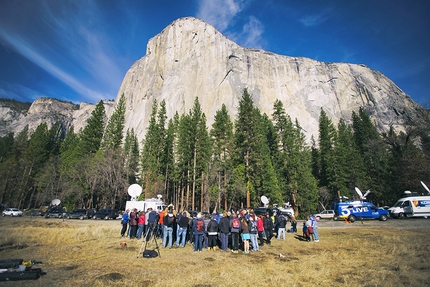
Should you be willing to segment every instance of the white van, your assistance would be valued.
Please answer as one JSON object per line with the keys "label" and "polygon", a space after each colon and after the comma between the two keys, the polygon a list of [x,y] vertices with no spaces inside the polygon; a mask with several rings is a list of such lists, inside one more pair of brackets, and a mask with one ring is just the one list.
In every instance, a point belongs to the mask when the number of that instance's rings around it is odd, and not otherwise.
{"label": "white van", "polygon": [[399,199],[394,206],[388,209],[390,213],[391,217],[395,218],[416,217],[424,217],[426,218],[430,216],[430,196],[410,196]]}
{"label": "white van", "polygon": [[157,198],[155,198],[147,199],[143,201],[137,201],[131,200],[133,201],[127,201],[126,204],[125,210],[131,210],[136,207],[137,211],[142,211],[146,212],[149,208],[151,208],[156,211],[159,212],[163,211],[167,206],[161,199],[161,197]]}

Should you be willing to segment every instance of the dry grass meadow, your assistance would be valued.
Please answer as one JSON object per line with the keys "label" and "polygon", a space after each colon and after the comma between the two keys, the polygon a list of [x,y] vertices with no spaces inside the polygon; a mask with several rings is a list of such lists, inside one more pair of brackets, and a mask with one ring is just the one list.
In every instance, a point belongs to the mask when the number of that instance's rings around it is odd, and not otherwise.
{"label": "dry grass meadow", "polygon": [[[193,253],[190,244],[185,248],[161,249],[161,257],[148,259],[137,256],[143,241],[125,239],[127,247],[121,247],[119,235],[120,227],[119,221],[89,220],[72,220],[33,218],[0,218],[1,233],[0,240],[0,259],[32,259],[43,263],[35,266],[48,273],[37,280],[25,281],[0,282],[0,286],[186,286],[329,286],[430,286],[430,220],[415,221],[418,227],[405,229],[393,227],[397,223],[392,219],[385,227],[382,223],[374,222],[356,223],[348,225],[342,222],[320,223],[320,243],[305,242],[291,234],[287,234],[287,241],[273,241],[271,246],[262,246],[261,251],[248,254],[214,251],[204,251],[200,253]],[[417,229],[422,224],[425,228]]]}

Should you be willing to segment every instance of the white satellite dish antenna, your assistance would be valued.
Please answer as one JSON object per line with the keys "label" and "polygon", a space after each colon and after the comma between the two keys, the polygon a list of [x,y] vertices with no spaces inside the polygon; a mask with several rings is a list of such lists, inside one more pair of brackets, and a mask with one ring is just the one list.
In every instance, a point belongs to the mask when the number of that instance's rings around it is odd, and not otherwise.
{"label": "white satellite dish antenna", "polygon": [[422,185],[427,191],[430,195],[430,190],[428,186],[427,188],[427,185],[422,181],[420,181]]}
{"label": "white satellite dish antenna", "polygon": [[265,196],[263,196],[265,195],[261,196],[261,201],[264,205],[264,207],[267,207],[269,203],[269,199]]}
{"label": "white satellite dish antenna", "polygon": [[355,190],[359,196],[361,200],[366,200],[366,196],[370,193],[370,190],[367,190],[365,194],[363,195],[361,191],[361,190],[356,187],[355,186]]}
{"label": "white satellite dish antenna", "polygon": [[160,201],[162,197],[162,195],[160,194],[158,194],[157,197]]}
{"label": "white satellite dish antenna", "polygon": [[60,205],[61,201],[60,199],[56,199],[52,200],[51,204],[55,206],[56,206]]}
{"label": "white satellite dish antenna", "polygon": [[142,192],[142,187],[138,184],[131,184],[128,189],[128,193],[131,197],[131,201],[136,201],[138,197],[139,197]]}

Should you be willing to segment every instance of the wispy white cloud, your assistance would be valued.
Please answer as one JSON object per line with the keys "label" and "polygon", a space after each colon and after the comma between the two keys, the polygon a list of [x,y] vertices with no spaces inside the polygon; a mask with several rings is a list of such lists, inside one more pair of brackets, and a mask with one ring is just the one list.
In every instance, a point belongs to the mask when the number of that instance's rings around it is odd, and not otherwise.
{"label": "wispy white cloud", "polygon": [[[19,10],[26,23],[21,24],[14,21],[12,17],[5,23],[10,25],[0,29],[0,38],[16,51],[67,85],[82,97],[91,102],[109,98],[115,98],[123,73],[116,62],[118,58],[113,47],[117,44],[112,41],[106,33],[105,25],[109,25],[109,19],[104,18],[96,2],[92,1],[81,2],[77,5],[74,1],[61,1],[61,3],[53,2],[46,2],[35,5],[30,5],[34,11],[29,8]],[[33,27],[37,27],[38,34],[31,33]]]}
{"label": "wispy white cloud", "polygon": [[245,1],[243,0],[220,0],[216,1],[212,0],[200,0],[198,9],[197,16],[203,20],[211,24],[216,28],[222,32],[225,31],[232,22],[237,14],[243,10]]}
{"label": "wispy white cloud", "polygon": [[333,10],[334,9],[328,8],[324,10],[323,10],[319,13],[308,15],[302,17],[298,20],[305,26],[310,27],[318,26],[325,22],[326,21],[331,17]]}
{"label": "wispy white cloud", "polygon": [[10,44],[15,50],[40,67],[67,85],[78,93],[82,95],[86,95],[92,100],[96,101],[102,99],[103,95],[88,88],[75,78],[50,61],[46,58],[38,51],[24,40],[19,37],[15,35],[11,35],[2,29],[0,29],[0,36]]}
{"label": "wispy white cloud", "polygon": [[[241,45],[247,47],[258,48],[262,48],[265,46],[265,42],[262,37],[264,31],[264,27],[261,21],[260,21],[254,16],[241,17],[241,13],[250,2],[243,0],[222,0],[218,1],[208,0],[199,1],[197,16],[198,17],[212,25],[231,39]],[[238,28],[235,26],[237,18],[245,19],[246,23],[241,27]]]}
{"label": "wispy white cloud", "polygon": [[264,42],[262,38],[262,35],[264,31],[264,27],[262,23],[256,18],[252,16],[251,16],[248,23],[244,25],[243,30],[244,44],[246,47],[263,48],[264,44]]}

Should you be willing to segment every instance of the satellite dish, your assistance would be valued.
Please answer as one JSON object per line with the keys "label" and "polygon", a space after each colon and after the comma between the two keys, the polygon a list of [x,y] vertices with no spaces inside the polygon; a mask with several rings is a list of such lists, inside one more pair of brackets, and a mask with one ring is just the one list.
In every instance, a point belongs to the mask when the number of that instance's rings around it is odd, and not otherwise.
{"label": "satellite dish", "polygon": [[160,201],[162,197],[162,195],[160,194],[158,194],[157,197]]}
{"label": "satellite dish", "polygon": [[430,195],[430,190],[427,186],[423,181],[420,181],[423,186],[427,191]]}
{"label": "satellite dish", "polygon": [[267,204],[268,206],[269,200],[266,196],[262,195],[264,196],[261,196],[261,201],[264,205],[266,208]]}
{"label": "satellite dish", "polygon": [[363,195],[361,191],[356,187],[355,186],[355,190],[359,196],[361,200],[365,200],[367,195],[370,193],[370,190],[367,190],[365,194]]}
{"label": "satellite dish", "polygon": [[60,205],[61,201],[60,199],[56,199],[52,200],[51,204],[55,206],[56,206]]}
{"label": "satellite dish", "polygon": [[131,200],[134,201],[137,199],[142,192],[142,187],[138,184],[131,184],[128,189],[128,194],[131,196]]}

